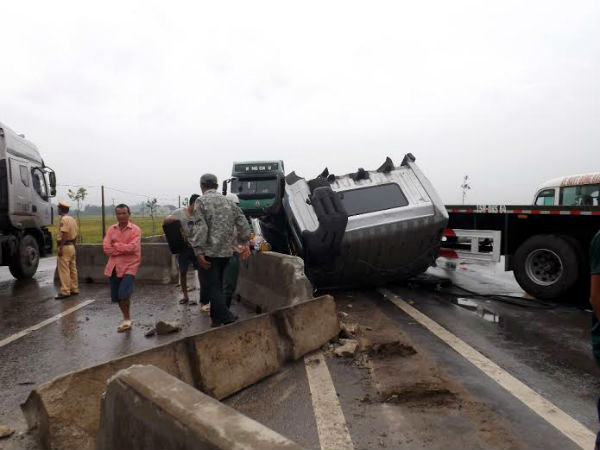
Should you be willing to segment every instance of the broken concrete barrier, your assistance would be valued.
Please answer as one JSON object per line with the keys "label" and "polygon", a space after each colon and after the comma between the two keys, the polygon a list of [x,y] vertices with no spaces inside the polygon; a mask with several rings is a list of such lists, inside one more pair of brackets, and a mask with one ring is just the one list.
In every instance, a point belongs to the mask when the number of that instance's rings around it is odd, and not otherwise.
{"label": "broken concrete barrier", "polygon": [[202,333],[190,339],[196,364],[198,377],[197,387],[204,392],[216,398],[221,399],[278,371],[286,357],[280,349],[280,338],[275,318],[270,315],[262,315],[232,325],[219,328],[209,333]]}
{"label": "broken concrete barrier", "polygon": [[[166,243],[142,243],[142,260],[136,276],[136,281],[162,284],[166,284],[178,281],[178,271],[175,259]],[[77,254],[76,258],[79,278],[80,282],[108,282],[108,278],[104,274],[104,269],[108,258],[103,251],[102,244],[83,244],[77,246]]]}
{"label": "broken concrete barrier", "polygon": [[272,252],[260,252],[250,256],[246,261],[240,261],[240,269],[236,293],[240,298],[242,302],[258,308],[263,312],[268,312],[280,308],[290,306],[313,296],[313,289],[311,284],[304,272],[304,261],[299,257]]}
{"label": "broken concrete barrier", "polygon": [[86,369],[60,376],[32,391],[22,408],[30,428],[38,427],[43,447],[49,449],[93,449],[99,425],[100,401],[107,380],[120,370],[135,364],[151,364],[216,398],[224,398],[278,371],[286,361],[300,358],[306,353],[317,349],[339,334],[339,325],[335,311],[335,301],[330,295],[301,302],[296,305],[195,335]]}
{"label": "broken concrete barrier", "polygon": [[60,376],[32,391],[22,407],[29,428],[37,427],[42,445],[46,449],[94,449],[100,414],[100,398],[106,387],[106,380],[120,370],[135,364],[150,364],[160,368],[189,384],[193,383],[192,371],[189,361],[186,342],[178,341],[120,358],[92,367]]}
{"label": "broken concrete barrier", "polygon": [[186,384],[156,367],[136,365],[120,371],[110,379],[102,402],[101,423],[98,438],[98,449],[105,450],[131,449],[156,450],[170,449],[193,450],[200,448],[223,449],[259,449],[263,450],[278,449],[301,449],[299,445],[272,430]]}
{"label": "broken concrete barrier", "polygon": [[318,298],[319,302],[311,301],[304,301],[290,307],[274,311],[281,332],[287,337],[289,346],[288,352],[292,359],[295,360],[308,353],[319,348],[326,342],[339,334],[340,328],[336,313],[336,305],[333,297],[327,295]]}

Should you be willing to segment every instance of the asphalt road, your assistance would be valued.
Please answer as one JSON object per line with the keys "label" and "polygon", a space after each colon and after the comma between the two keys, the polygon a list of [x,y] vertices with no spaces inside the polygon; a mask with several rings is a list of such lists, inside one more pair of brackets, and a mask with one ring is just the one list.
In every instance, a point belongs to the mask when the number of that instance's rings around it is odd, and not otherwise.
{"label": "asphalt road", "polygon": [[[288,365],[283,371],[228,398],[225,402],[260,422],[310,448],[320,448],[329,439],[349,439],[350,448],[522,448],[575,449],[580,448],[561,431],[488,376],[376,290],[333,292],[344,321],[359,324],[362,352],[354,358],[336,357],[332,348],[325,348],[323,364],[307,358]],[[512,277],[495,266],[459,265],[455,271],[436,268],[406,285],[389,287],[391,292],[459,338],[593,432],[599,427],[594,405],[600,392],[599,373],[592,359],[589,338],[590,311],[583,305],[556,304],[542,305],[526,299]],[[127,334],[115,333],[120,318],[118,308],[109,303],[107,285],[82,285],[81,296],[63,301],[54,300],[53,259],[43,260],[35,279],[24,284],[12,280],[3,267],[0,271],[0,341],[85,302],[93,302],[0,348],[0,422],[23,430],[23,421],[18,408],[33,387],[67,371],[82,368],[178,338],[180,334],[148,338],[143,335],[157,318],[182,321],[184,335],[207,329],[210,320],[195,307],[179,306],[177,286],[137,285],[133,304],[134,330]],[[0,442],[0,447],[15,448],[26,446],[28,435],[17,436]],[[330,375],[330,383],[316,383],[310,374],[318,367]],[[475,298],[444,284],[443,279],[451,279],[455,284],[485,296]],[[492,298],[490,294],[508,294],[520,299],[513,305],[510,298]],[[328,420],[335,422],[330,436],[321,429]],[[338,409],[338,415],[331,419],[322,412]],[[237,305],[238,313],[246,317],[251,313]],[[392,349],[378,353],[372,349]]]}

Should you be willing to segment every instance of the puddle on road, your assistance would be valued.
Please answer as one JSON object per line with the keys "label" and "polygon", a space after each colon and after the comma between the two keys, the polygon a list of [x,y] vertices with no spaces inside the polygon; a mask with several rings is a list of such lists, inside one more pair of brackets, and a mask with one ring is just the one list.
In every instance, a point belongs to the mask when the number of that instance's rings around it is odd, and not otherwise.
{"label": "puddle on road", "polygon": [[497,314],[485,308],[477,302],[473,300],[459,297],[453,300],[453,304],[454,303],[474,313],[481,318],[486,321],[492,323],[500,323],[500,315]]}

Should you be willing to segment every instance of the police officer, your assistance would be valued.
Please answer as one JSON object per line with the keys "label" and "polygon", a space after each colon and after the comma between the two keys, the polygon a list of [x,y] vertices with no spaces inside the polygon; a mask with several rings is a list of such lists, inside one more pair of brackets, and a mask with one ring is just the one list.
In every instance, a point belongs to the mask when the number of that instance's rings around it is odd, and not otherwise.
{"label": "police officer", "polygon": [[70,208],[68,203],[59,200],[58,207],[58,213],[61,217],[59,222],[58,237],[57,235],[58,243],[57,268],[60,281],[60,293],[54,298],[62,299],[79,294],[78,283],[78,275],[76,265],[76,253],[75,246],[78,233],[78,225],[74,218],[70,217],[68,214]]}
{"label": "police officer", "polygon": [[242,212],[234,202],[218,192],[218,181],[216,176],[212,174],[203,174],[200,180],[200,185],[203,195],[196,200],[194,208],[194,226],[189,241],[197,258],[200,269],[201,283],[205,285],[211,303],[210,312],[213,327],[237,321],[237,317],[228,310],[223,291],[223,274],[229,260],[233,253],[232,243],[237,230],[237,237],[240,244],[244,245],[248,243],[250,235],[248,224]]}

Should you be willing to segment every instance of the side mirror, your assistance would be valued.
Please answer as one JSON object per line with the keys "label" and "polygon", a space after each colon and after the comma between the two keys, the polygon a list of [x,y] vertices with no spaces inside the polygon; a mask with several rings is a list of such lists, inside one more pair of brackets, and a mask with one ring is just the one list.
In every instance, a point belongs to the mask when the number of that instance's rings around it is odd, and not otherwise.
{"label": "side mirror", "polygon": [[54,197],[56,194],[56,176],[54,171],[50,171],[48,175],[49,176],[50,190],[50,197]]}

